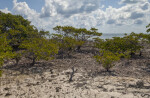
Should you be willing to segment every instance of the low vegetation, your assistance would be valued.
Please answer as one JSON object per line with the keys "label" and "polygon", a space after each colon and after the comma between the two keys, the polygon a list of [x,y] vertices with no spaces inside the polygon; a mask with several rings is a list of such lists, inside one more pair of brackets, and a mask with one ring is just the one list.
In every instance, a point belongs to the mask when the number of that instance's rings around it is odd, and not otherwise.
{"label": "low vegetation", "polygon": [[[101,63],[104,68],[108,71],[114,66],[115,66],[115,62],[117,62],[123,58],[132,58],[138,51],[140,56],[142,55],[140,51],[143,47],[143,43],[150,43],[150,34],[146,34],[142,33],[138,34],[132,32],[132,33],[128,35],[126,34],[122,37],[114,37],[111,39],[100,39],[100,36],[103,34],[98,32],[98,29],[92,27],[89,31],[85,28],[77,28],[70,26],[57,26],[52,29],[56,32],[52,34],[51,34],[47,31],[41,30],[40,32],[35,26],[31,25],[31,22],[23,18],[22,16],[18,15],[6,14],[2,12],[0,12],[0,65],[2,66],[5,60],[6,61],[12,59],[16,59],[16,65],[18,65],[19,60],[23,57],[31,59],[32,61],[31,65],[34,66],[34,65],[37,60],[42,60],[40,59],[47,60],[53,59],[55,58],[57,54],[63,55],[64,54],[71,55],[69,54],[75,51],[77,52],[81,51],[81,47],[87,42],[89,38],[94,40],[94,46],[99,49],[99,52],[95,57],[98,62]],[[147,28],[147,32],[150,32],[150,24],[146,26]]]}

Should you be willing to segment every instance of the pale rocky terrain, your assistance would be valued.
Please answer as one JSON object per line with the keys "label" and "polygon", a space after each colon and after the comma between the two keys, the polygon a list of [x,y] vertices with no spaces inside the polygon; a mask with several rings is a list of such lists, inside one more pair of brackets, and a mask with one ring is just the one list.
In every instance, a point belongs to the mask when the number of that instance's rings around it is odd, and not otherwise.
{"label": "pale rocky terrain", "polygon": [[[143,53],[143,57],[136,57],[129,60],[122,59],[120,62],[117,62],[115,67],[111,69],[111,72],[109,73],[104,70],[101,65],[97,63],[93,57],[95,55],[91,52],[86,50],[79,53],[72,54],[72,56],[61,59],[58,58],[51,61],[40,61],[36,63],[33,67],[29,66],[30,61],[23,58],[21,63],[17,66],[13,65],[15,61],[10,61],[4,66],[4,70],[3,75],[0,79],[0,98],[150,98],[150,49],[146,49]],[[71,82],[69,82],[70,75],[72,72],[72,66],[74,66],[75,72]],[[93,49],[88,49],[91,50]]]}

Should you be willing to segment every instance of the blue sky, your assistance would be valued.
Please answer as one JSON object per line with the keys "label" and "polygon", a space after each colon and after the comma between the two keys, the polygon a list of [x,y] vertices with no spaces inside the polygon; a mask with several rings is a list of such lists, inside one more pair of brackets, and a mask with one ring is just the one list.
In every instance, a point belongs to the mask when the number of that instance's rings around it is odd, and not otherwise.
{"label": "blue sky", "polygon": [[[39,12],[41,11],[42,5],[43,7],[45,3],[44,0],[16,0],[19,2],[26,2],[30,8],[34,9]],[[7,8],[10,10],[12,10],[13,6],[13,0],[0,0],[1,4],[0,2],[0,9]]]}
{"label": "blue sky", "polygon": [[120,5],[117,3],[121,0],[102,0],[101,3],[101,5],[105,5],[104,10],[110,6],[117,8],[119,8],[123,5]]}
{"label": "blue sky", "polygon": [[[18,0],[18,2],[26,2],[29,6],[30,8],[34,9],[38,12],[40,12],[42,7],[43,7],[45,2],[43,1],[45,0]],[[112,7],[118,8],[122,6],[123,5],[119,5],[118,2],[121,0],[103,0],[99,3],[102,5],[104,5],[106,6],[102,9],[104,10],[109,6],[114,6]],[[10,10],[13,8],[13,4],[12,0],[0,0],[1,4],[0,2],[0,9],[7,8]]]}
{"label": "blue sky", "polygon": [[150,0],[0,0],[0,10],[6,13],[18,14],[29,20],[34,25],[39,29],[43,29],[48,30],[52,32],[52,28],[57,25],[70,25],[76,27],[84,27],[88,29],[91,27],[95,27],[99,29],[99,32],[106,33],[129,33],[134,32],[138,33],[142,32],[145,33],[146,29],[146,25],[150,23]]}

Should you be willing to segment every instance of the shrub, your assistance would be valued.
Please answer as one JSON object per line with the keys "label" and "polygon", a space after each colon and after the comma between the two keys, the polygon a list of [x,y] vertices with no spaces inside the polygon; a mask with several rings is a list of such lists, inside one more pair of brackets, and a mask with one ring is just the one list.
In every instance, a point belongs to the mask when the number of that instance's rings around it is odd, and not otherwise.
{"label": "shrub", "polygon": [[110,71],[110,70],[114,65],[115,67],[114,62],[115,62],[120,60],[120,56],[122,56],[122,54],[115,53],[108,51],[104,50],[99,52],[102,54],[100,55],[95,56],[95,57],[97,61],[98,62],[102,64],[102,66],[107,70],[105,71]]}
{"label": "shrub", "polygon": [[[60,39],[57,40],[59,40],[59,42],[61,38],[61,41],[61,43],[64,43],[64,40],[67,38],[71,39],[70,40],[70,44],[72,41],[73,43],[74,45],[75,43],[75,46],[79,52],[81,46],[85,43],[86,40],[87,42],[88,38],[90,38],[94,36],[101,36],[102,34],[103,33],[98,33],[97,30],[99,29],[92,28],[89,30],[88,30],[84,28],[77,28],[70,26],[57,26],[53,28],[59,35],[60,36],[61,34],[61,37],[60,37],[57,36],[58,39],[59,37]],[[71,40],[74,40],[74,43],[73,41]],[[56,35],[55,33],[54,35]]]}
{"label": "shrub", "polygon": [[21,42],[26,39],[39,36],[38,31],[32,24],[31,26],[31,22],[23,18],[23,17],[19,15],[15,15],[9,14],[11,13],[6,14],[0,11],[0,31],[1,31],[0,33],[2,34],[6,34],[8,40],[10,40],[9,42],[10,46],[14,49],[12,50],[18,50],[18,48]]}
{"label": "shrub", "polygon": [[27,49],[25,50],[24,51],[24,52],[28,58],[32,59],[32,64],[30,65],[34,65],[36,60],[44,59],[45,60],[53,59],[54,57],[54,55],[58,53],[58,46],[52,42],[44,38],[32,38],[31,40],[27,40],[22,43],[20,47],[23,48]]}
{"label": "shrub", "polygon": [[149,23],[146,27],[147,29],[148,27],[147,32],[150,32],[150,24]]}
{"label": "shrub", "polygon": [[135,33],[131,33],[130,35],[125,35],[125,36],[121,38],[122,37],[114,37],[111,39],[107,39],[105,40],[97,38],[95,40],[95,47],[99,48],[100,49],[110,51],[114,53],[125,53],[123,54],[127,53],[132,54],[130,55],[134,54],[142,48],[143,48],[141,44],[139,44],[140,40],[140,38],[136,36],[135,37]]}
{"label": "shrub", "polygon": [[[4,61],[5,60],[6,60],[12,57],[14,55],[12,53],[12,49],[9,45],[9,41],[7,39],[5,34],[0,34],[0,67],[3,65]],[[0,77],[2,72],[3,71],[0,71]]]}

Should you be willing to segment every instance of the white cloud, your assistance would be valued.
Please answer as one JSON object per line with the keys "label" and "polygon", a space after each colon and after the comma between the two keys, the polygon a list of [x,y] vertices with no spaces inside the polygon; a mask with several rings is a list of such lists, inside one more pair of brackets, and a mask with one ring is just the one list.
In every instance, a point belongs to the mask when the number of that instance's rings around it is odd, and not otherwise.
{"label": "white cloud", "polygon": [[133,4],[141,2],[139,3],[144,2],[149,1],[147,0],[122,0],[118,3],[121,4]]}
{"label": "white cloud", "polygon": [[42,22],[44,21],[39,18],[40,14],[41,13],[38,13],[33,9],[30,8],[26,2],[17,2],[17,0],[13,0],[13,6],[14,4],[12,11],[12,13],[16,15],[20,15],[24,17],[24,18],[29,20],[29,22],[30,20],[32,24],[39,28],[40,28],[42,23],[44,23]]}
{"label": "white cloud", "polygon": [[116,22],[117,21],[113,19],[109,19],[107,22],[107,24],[115,24]]}
{"label": "white cloud", "polygon": [[42,9],[41,17],[48,17],[53,16],[59,14],[64,16],[65,17],[69,17],[75,14],[84,13],[89,13],[98,9],[99,7],[100,9],[100,1],[102,0],[93,0],[95,1],[89,0],[62,0],[64,1],[60,0],[45,0],[45,5]]}
{"label": "white cloud", "polygon": [[148,10],[150,6],[149,7],[150,4],[147,2],[141,5],[141,7],[142,10]]}
{"label": "white cloud", "polygon": [[9,8],[4,8],[6,9],[0,9],[0,11],[4,12],[5,13],[12,13],[7,9]]}
{"label": "white cloud", "polygon": [[141,20],[137,20],[133,23],[140,25],[144,22]]}
{"label": "white cloud", "polygon": [[46,17],[55,16],[57,13],[56,8],[54,4],[54,0],[48,0],[50,1],[46,0],[45,1],[45,5],[46,6],[42,7],[41,13],[41,17]]}
{"label": "white cloud", "polygon": [[38,16],[38,13],[34,10],[29,8],[28,4],[25,2],[17,2],[17,0],[13,0],[13,2],[14,6],[12,11],[14,14],[18,14],[21,15],[26,18],[29,18]]}
{"label": "white cloud", "polygon": [[136,19],[144,17],[144,13],[140,12],[142,13],[138,12],[132,12],[130,18],[132,19]]}
{"label": "white cloud", "polygon": [[[146,0],[141,0],[139,1],[137,0],[133,1],[137,3],[132,3],[131,4],[132,0],[122,0],[121,3],[126,2],[126,5],[122,5],[122,7],[118,8],[114,8],[110,6],[105,10],[105,11],[101,9],[105,6],[104,5],[100,5],[100,0],[82,0],[78,1],[74,0],[45,0],[45,4],[42,8],[40,13],[39,13],[34,10],[30,8],[26,2],[17,2],[17,0],[13,0],[14,8],[13,6],[12,13],[15,14],[19,14],[31,21],[32,21],[33,26],[34,25],[40,29],[42,28],[43,29],[52,31],[52,28],[57,25],[70,25],[76,27],[85,27],[87,28],[94,27],[98,28],[100,32],[114,33],[116,32],[125,33],[133,31],[138,32],[146,31],[145,27],[148,23],[150,19],[150,3]],[[8,11],[7,7],[4,12]],[[127,3],[127,1],[131,1]]]}

